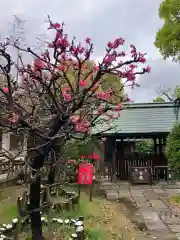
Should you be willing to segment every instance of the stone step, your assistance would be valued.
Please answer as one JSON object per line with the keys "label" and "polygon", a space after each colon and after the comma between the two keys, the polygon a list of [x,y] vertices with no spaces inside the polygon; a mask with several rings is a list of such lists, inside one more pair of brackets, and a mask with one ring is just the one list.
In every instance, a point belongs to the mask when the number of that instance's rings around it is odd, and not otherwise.
{"label": "stone step", "polygon": [[173,233],[180,233],[180,225],[178,224],[179,225],[173,224],[175,225],[168,225],[168,226],[171,230]]}
{"label": "stone step", "polygon": [[162,212],[168,211],[168,207],[160,200],[150,200],[150,202],[152,206],[152,207],[156,213],[157,212],[159,214]]}
{"label": "stone step", "polygon": [[129,191],[124,189],[124,190],[117,191],[115,190],[108,190],[106,191],[106,195],[108,199],[113,198],[119,198],[117,199],[126,198],[130,198],[131,196],[129,192]]}
{"label": "stone step", "polygon": [[168,209],[168,210],[161,211],[159,214],[159,215],[163,222],[164,222],[168,225],[180,225],[180,220],[179,215],[178,217],[175,213]]}
{"label": "stone step", "polygon": [[117,199],[118,199],[118,193],[116,192],[106,192],[106,196],[108,200]]}
{"label": "stone step", "polygon": [[177,190],[179,189],[165,189],[165,193],[166,192],[168,196],[172,196],[177,194],[179,192]]}
{"label": "stone step", "polygon": [[149,189],[144,189],[146,190],[143,190],[144,197],[145,197],[147,201],[154,200],[158,200],[159,198],[159,197],[154,191]]}
{"label": "stone step", "polygon": [[136,199],[134,198],[144,197],[143,192],[142,194],[142,190],[138,189],[131,189],[130,191],[133,198]]}
{"label": "stone step", "polygon": [[175,194],[180,193],[177,186],[171,188],[171,189],[164,185],[154,186],[135,186],[131,185],[129,186],[126,182],[122,185],[116,185],[113,183],[104,182],[101,186],[105,191],[109,200],[121,198],[125,199],[124,201],[133,199],[137,206],[138,206],[137,211],[133,212],[134,219],[139,222],[144,221],[149,233],[154,239],[169,240],[173,240],[177,239],[176,234],[179,234],[179,238],[180,240],[180,220],[168,207],[165,202],[161,200],[163,195],[165,197],[171,196]]}
{"label": "stone step", "polygon": [[140,212],[141,214],[144,219],[146,225],[148,229],[148,230],[153,231],[160,231],[158,230],[164,231],[168,231],[168,228],[167,227],[162,221],[159,217],[159,215],[155,212],[153,212],[149,209],[143,209],[145,210],[140,210]]}
{"label": "stone step", "polygon": [[152,231],[148,232],[154,237],[151,238],[158,240],[178,240],[175,234],[171,233],[168,231]]}

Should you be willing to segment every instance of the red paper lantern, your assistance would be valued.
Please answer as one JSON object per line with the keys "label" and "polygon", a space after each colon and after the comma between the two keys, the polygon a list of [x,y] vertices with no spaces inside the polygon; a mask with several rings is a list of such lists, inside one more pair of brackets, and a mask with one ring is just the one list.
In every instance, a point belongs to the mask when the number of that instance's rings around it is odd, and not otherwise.
{"label": "red paper lantern", "polygon": [[79,164],[78,177],[78,184],[83,185],[91,185],[93,180],[93,164],[87,163],[81,163]]}

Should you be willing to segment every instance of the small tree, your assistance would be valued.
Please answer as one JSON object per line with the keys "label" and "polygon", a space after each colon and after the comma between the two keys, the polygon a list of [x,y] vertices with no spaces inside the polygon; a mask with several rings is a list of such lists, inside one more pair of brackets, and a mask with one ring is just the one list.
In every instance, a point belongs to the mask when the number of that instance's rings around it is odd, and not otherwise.
{"label": "small tree", "polygon": [[159,10],[159,16],[162,20],[164,22],[163,26],[159,29],[156,35],[155,45],[159,50],[162,55],[165,59],[170,57],[174,59],[172,60],[179,61],[180,59],[180,53],[179,32],[179,15],[180,7],[179,0],[163,0],[160,5]]}
{"label": "small tree", "polygon": [[176,123],[168,137],[167,140],[165,151],[166,157],[167,155],[168,163],[171,169],[174,176],[179,179],[180,177],[180,123]]}
{"label": "small tree", "polygon": [[[103,60],[97,64],[93,63],[91,69],[87,64],[91,58],[94,48],[92,41],[89,37],[85,39],[85,44],[77,43],[75,38],[70,40],[64,30],[64,24],[54,23],[48,18],[48,29],[54,31],[54,38],[47,45],[47,49],[40,55],[29,47],[25,48],[19,45],[19,41],[13,41],[9,38],[0,44],[0,57],[4,60],[0,66],[0,73],[4,82],[0,88],[0,101],[1,113],[0,126],[8,131],[14,131],[17,133],[22,130],[35,141],[35,145],[26,150],[28,153],[33,151],[33,155],[26,164],[30,167],[31,173],[30,195],[31,219],[32,240],[43,240],[40,210],[34,211],[40,208],[40,193],[41,171],[46,158],[50,151],[60,152],[67,140],[73,138],[84,139],[91,136],[91,128],[97,124],[98,120],[101,115],[105,116],[104,121],[100,118],[101,124],[107,123],[106,132],[109,128],[109,122],[115,118],[111,111],[121,111],[123,102],[129,102],[130,99],[115,95],[127,86],[136,86],[136,75],[150,72],[150,67],[143,67],[141,71],[138,65],[146,62],[145,55],[137,51],[135,45],[130,45],[130,53],[125,57],[126,53],[121,49],[125,42],[122,38],[118,38],[107,44]],[[8,51],[13,48],[18,49],[19,53],[29,54],[34,61],[32,65],[26,65],[22,54],[19,58],[19,66]],[[109,83],[109,89],[102,90],[103,83],[108,74],[116,76],[124,81],[120,88]],[[21,83],[15,82],[12,74],[14,66],[21,76]],[[55,162],[59,165],[62,159],[58,157]],[[58,142],[61,148],[56,148]],[[117,96],[119,100],[117,105]]]}
{"label": "small tree", "polygon": [[66,143],[65,147],[64,148],[63,154],[65,159],[78,159],[82,156],[86,156],[91,154],[94,151],[98,149],[100,151],[101,151],[101,147],[103,142],[102,143],[102,139],[100,140],[99,141],[98,137],[92,137],[82,140],[72,139]]}
{"label": "small tree", "polygon": [[158,95],[153,101],[154,102],[160,103],[165,102],[173,102],[177,100],[175,99],[180,99],[180,86],[178,85],[177,84],[174,88],[170,88],[164,89],[160,87],[157,91]]}
{"label": "small tree", "polygon": [[162,98],[164,97],[159,96],[157,97],[152,101],[155,103],[164,103],[166,101]]}
{"label": "small tree", "polygon": [[136,142],[135,147],[135,151],[137,151],[139,153],[148,153],[153,151],[153,143],[151,139],[147,139],[140,141]]}

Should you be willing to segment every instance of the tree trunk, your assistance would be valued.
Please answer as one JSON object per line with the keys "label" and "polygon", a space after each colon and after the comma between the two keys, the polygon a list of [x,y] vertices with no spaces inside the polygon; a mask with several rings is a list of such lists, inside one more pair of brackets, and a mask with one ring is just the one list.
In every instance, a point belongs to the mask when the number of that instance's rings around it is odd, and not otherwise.
{"label": "tree trunk", "polygon": [[[56,166],[54,166],[56,162],[56,161],[60,161],[61,157],[62,150],[61,147],[64,142],[65,141],[60,140],[55,142],[51,152],[50,155],[51,153],[50,160],[51,164],[50,169],[48,176],[48,184],[50,185],[54,183],[55,183],[56,174],[59,174],[58,168],[57,164]],[[59,164],[60,166],[60,163]]]}
{"label": "tree trunk", "polygon": [[41,188],[41,176],[36,177],[35,176],[37,172],[43,165],[45,158],[49,152],[51,148],[54,143],[52,142],[51,142],[45,147],[40,147],[39,151],[38,152],[39,155],[32,159],[31,167],[36,170],[32,171],[32,176],[36,178],[32,180],[34,181],[30,184],[30,209],[31,213],[30,216],[31,220],[31,224],[32,240],[44,240],[42,233],[41,215],[40,212],[41,212],[40,207],[40,202],[41,198],[40,194]]}
{"label": "tree trunk", "polygon": [[53,148],[53,152],[51,149],[50,156],[50,169],[48,175],[48,184],[51,185],[55,182],[55,176],[56,170],[54,165],[55,163],[55,157],[53,153],[54,149]]}
{"label": "tree trunk", "polygon": [[[42,240],[44,239],[42,235],[42,228],[41,217],[40,210],[36,211],[31,212],[30,216],[31,220],[31,226],[32,236],[32,240]],[[30,186],[30,209],[31,211],[36,209],[40,209],[40,187],[41,183],[40,182],[41,178],[39,177],[38,177],[35,182],[33,182]]]}
{"label": "tree trunk", "polygon": [[[35,181],[31,183],[30,188],[30,208],[31,212],[30,216],[31,220],[31,224],[32,240],[43,240],[42,231],[41,217],[40,210],[40,194],[41,178],[42,177],[38,176]],[[52,141],[47,143],[47,140],[41,139],[40,138],[39,147],[36,151],[37,151],[36,156],[32,159],[31,160],[31,164],[30,164],[33,170],[32,172],[32,176],[35,176],[37,171],[41,169],[43,166],[45,159],[45,157],[49,154],[50,150],[54,147],[55,141]],[[65,124],[67,119],[68,119],[68,116],[61,116],[61,121],[58,114],[53,118],[53,122],[50,126],[50,130],[48,136],[48,137],[52,137],[56,134],[57,134],[60,128]],[[34,210],[39,209],[36,211]]]}
{"label": "tree trunk", "polygon": [[51,185],[55,183],[55,176],[56,172],[55,167],[51,166],[50,169],[48,176],[48,184]]}

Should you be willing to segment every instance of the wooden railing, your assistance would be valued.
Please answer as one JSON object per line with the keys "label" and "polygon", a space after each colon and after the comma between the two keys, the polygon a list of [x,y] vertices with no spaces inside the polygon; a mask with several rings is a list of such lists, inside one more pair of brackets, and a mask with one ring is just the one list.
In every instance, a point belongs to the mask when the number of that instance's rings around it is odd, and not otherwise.
{"label": "wooden railing", "polygon": [[4,162],[0,162],[0,183],[2,182],[6,183],[4,182],[12,180],[15,179],[17,179],[19,175],[22,171],[25,173],[25,169],[24,162],[22,161],[17,161],[13,162],[6,160],[2,161]]}
{"label": "wooden railing", "polygon": [[[41,201],[40,208],[36,209],[33,209],[33,211],[41,211],[42,216],[41,221],[42,219],[42,224],[46,224],[48,228],[55,222],[55,217],[54,219],[55,214],[59,213],[63,211],[70,211],[74,210],[76,206],[79,202],[79,197],[78,192],[74,189],[72,189],[71,185],[67,184],[63,185],[58,183],[51,185],[41,186]],[[29,226],[30,220],[30,214],[32,211],[31,209],[29,195],[27,191],[24,191],[22,195],[18,197],[17,204],[18,214],[17,218],[13,219],[11,224],[9,224],[0,229],[1,234],[6,235],[13,239],[18,240],[19,235]],[[84,229],[83,227],[80,229],[78,229],[75,239],[84,240]],[[74,224],[72,221],[70,225],[77,227],[74,220]],[[66,189],[69,187],[70,190]]]}
{"label": "wooden railing", "polygon": [[[47,210],[51,205],[53,210],[61,210],[65,209],[66,210],[70,209],[74,209],[75,205],[78,204],[79,197],[76,191],[67,191],[61,183],[56,183],[52,185],[41,186],[41,206],[40,208],[42,212]],[[27,191],[25,191],[22,196],[18,198],[18,208],[21,216],[28,215],[30,210],[30,204],[29,195]]]}

